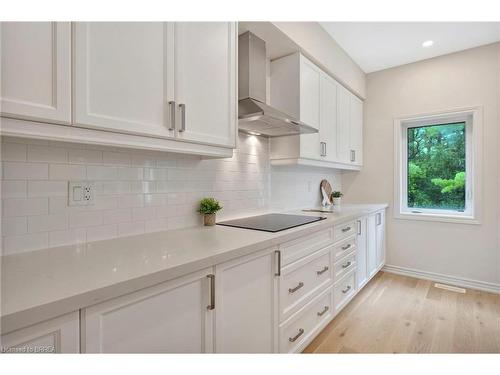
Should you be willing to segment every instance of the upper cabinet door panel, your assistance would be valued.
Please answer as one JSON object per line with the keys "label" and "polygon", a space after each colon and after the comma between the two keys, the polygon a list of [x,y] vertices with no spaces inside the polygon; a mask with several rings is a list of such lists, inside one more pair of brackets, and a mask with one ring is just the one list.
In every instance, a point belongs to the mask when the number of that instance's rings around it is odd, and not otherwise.
{"label": "upper cabinet door panel", "polygon": [[352,151],[354,151],[351,158],[352,163],[358,165],[362,165],[363,139],[363,102],[353,95],[351,96],[350,111],[350,120],[351,124],[350,129],[350,145]]}
{"label": "upper cabinet door panel", "polygon": [[319,130],[320,138],[325,144],[325,150],[323,158],[328,161],[337,161],[336,151],[337,116],[337,85],[334,80],[325,74],[322,74],[321,79],[321,87],[320,123],[320,128]]}
{"label": "upper cabinet door panel", "polygon": [[351,94],[343,87],[339,86],[337,92],[337,140],[336,144],[337,148],[337,161],[344,163],[350,163],[350,108]]}
{"label": "upper cabinet door panel", "polygon": [[76,23],[74,28],[74,124],[87,127],[152,136],[167,137],[174,137],[170,122],[168,101],[173,99],[173,42],[169,39],[173,37],[173,24],[158,22],[94,22],[90,23]]}
{"label": "upper cabinet door panel", "polygon": [[1,94],[0,105],[3,116],[37,121],[69,124],[71,120],[71,30],[70,23],[64,22],[1,22]]}
{"label": "upper cabinet door panel", "polygon": [[321,72],[318,67],[317,67],[301,55],[300,64],[300,120],[312,127],[319,129],[320,125],[320,78]]}
{"label": "upper cabinet door panel", "polygon": [[236,109],[237,101],[236,95],[237,77],[236,22],[183,22],[175,24],[175,95],[177,103],[178,127],[177,137],[184,140],[229,147],[235,147],[237,113]]}

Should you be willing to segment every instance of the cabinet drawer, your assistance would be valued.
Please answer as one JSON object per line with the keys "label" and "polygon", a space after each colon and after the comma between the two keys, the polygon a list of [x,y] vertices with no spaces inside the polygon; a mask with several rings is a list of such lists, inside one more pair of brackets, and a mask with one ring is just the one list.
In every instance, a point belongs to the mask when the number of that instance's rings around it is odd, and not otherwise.
{"label": "cabinet drawer", "polygon": [[342,277],[351,271],[356,267],[356,252],[353,251],[345,257],[335,262],[333,269],[333,278],[334,282],[338,280],[342,279]]}
{"label": "cabinet drawer", "polygon": [[287,242],[279,246],[282,256],[282,265],[284,266],[291,263],[320,249],[329,245],[333,244],[333,227],[327,229],[321,230],[295,240]]}
{"label": "cabinet drawer", "polygon": [[333,249],[334,256],[334,260],[335,262],[341,259],[354,250],[355,250],[356,246],[356,239],[355,237],[351,237],[335,245]]}
{"label": "cabinet drawer", "polygon": [[280,295],[279,299],[280,313],[280,321],[282,321],[290,316],[301,306],[307,303],[314,293],[326,285],[332,282],[332,248],[328,247],[285,267],[282,271],[282,275],[279,281],[279,285]]}
{"label": "cabinet drawer", "polygon": [[318,296],[302,309],[281,325],[279,329],[279,352],[284,353],[297,352],[303,349],[316,335],[333,317],[333,293],[332,286]]}
{"label": "cabinet drawer", "polygon": [[355,221],[351,221],[343,224],[337,225],[334,226],[334,238],[335,242],[340,241],[356,234],[356,225]]}
{"label": "cabinet drawer", "polygon": [[356,289],[355,278],[355,274],[354,270],[349,274],[347,275],[337,283],[334,286],[334,291],[335,311],[336,313],[340,311],[355,293]]}

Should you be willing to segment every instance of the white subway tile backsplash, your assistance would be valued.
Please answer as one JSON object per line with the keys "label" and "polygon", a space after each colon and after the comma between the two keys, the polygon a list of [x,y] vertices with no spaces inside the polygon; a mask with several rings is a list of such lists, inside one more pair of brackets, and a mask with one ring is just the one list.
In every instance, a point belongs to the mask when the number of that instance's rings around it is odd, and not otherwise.
{"label": "white subway tile backsplash", "polygon": [[[219,218],[258,214],[271,208],[286,209],[314,205],[319,198],[318,187],[321,178],[329,178],[336,189],[340,188],[340,173],[306,168],[270,168],[268,139],[242,136],[232,158],[203,160],[197,156],[135,150],[117,149],[109,147],[2,137],[2,197],[3,209],[2,216],[3,244],[10,253],[85,242],[155,231],[202,225],[202,217],[197,211],[199,200],[210,195],[220,200],[224,208],[219,214]],[[70,180],[89,180],[94,182],[94,203],[89,206],[68,206],[67,185]],[[315,189],[307,191],[309,181]]]}
{"label": "white subway tile backsplash", "polygon": [[22,216],[20,217],[7,217],[2,219],[2,236],[12,236],[19,235],[27,233],[27,217]]}
{"label": "white subway tile backsplash", "polygon": [[25,180],[44,179],[48,178],[48,164],[35,163],[13,162],[2,162],[3,175],[3,179],[8,180]]}
{"label": "white subway tile backsplash", "polygon": [[34,162],[41,162],[66,163],[68,160],[68,152],[65,148],[54,147],[39,145],[35,145],[29,144],[27,151],[27,160]]}
{"label": "white subway tile backsplash", "polygon": [[68,214],[57,214],[55,215],[48,215],[28,216],[28,232],[32,233],[37,232],[46,232],[50,231],[68,229]]}
{"label": "white subway tile backsplash", "polygon": [[87,166],[87,178],[90,180],[118,180],[118,168],[110,166]]}
{"label": "white subway tile backsplash", "polygon": [[3,143],[1,149],[1,153],[2,161],[27,161],[27,146],[22,144],[10,143]]}
{"label": "white subway tile backsplash", "polygon": [[49,169],[49,178],[52,180],[67,180],[65,181],[74,180],[86,180],[86,170],[85,166],[81,165],[61,164],[50,164]]}
{"label": "white subway tile backsplash", "polygon": [[28,187],[27,191],[28,193],[28,197],[40,197],[63,196],[67,196],[68,192],[68,183],[65,181],[28,181]]}
{"label": "white subway tile backsplash", "polygon": [[3,207],[2,218],[7,217],[23,216],[42,215],[48,213],[48,198],[15,198],[11,199],[3,199]]}
{"label": "white subway tile backsplash", "polygon": [[109,225],[104,225],[91,227],[87,228],[86,239],[88,242],[95,241],[103,240],[117,237],[118,232],[118,228],[116,224]]}
{"label": "white subway tile backsplash", "polygon": [[69,152],[69,162],[75,164],[102,164],[103,158],[102,151],[95,150],[75,149],[71,149]]}
{"label": "white subway tile backsplash", "polygon": [[86,242],[86,236],[87,228],[77,228],[75,229],[64,230],[58,231],[52,231],[48,233],[48,241],[50,247],[61,246],[65,245],[82,243]]}
{"label": "white subway tile backsplash", "polygon": [[23,198],[27,196],[27,181],[22,180],[20,181],[13,180],[9,181],[1,181],[1,196],[3,199],[8,198]]}

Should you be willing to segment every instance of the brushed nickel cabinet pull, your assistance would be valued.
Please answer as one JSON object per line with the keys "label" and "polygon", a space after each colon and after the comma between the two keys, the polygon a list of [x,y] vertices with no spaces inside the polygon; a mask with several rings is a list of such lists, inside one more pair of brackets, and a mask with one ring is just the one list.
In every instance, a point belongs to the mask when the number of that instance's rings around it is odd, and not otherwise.
{"label": "brushed nickel cabinet pull", "polygon": [[346,250],[350,248],[351,246],[351,244],[348,244],[342,247],[342,250]]}
{"label": "brushed nickel cabinet pull", "polygon": [[346,262],[348,263],[342,265],[342,268],[347,268],[352,264],[351,261]]}
{"label": "brushed nickel cabinet pull", "polygon": [[299,284],[297,286],[293,288],[289,288],[289,293],[293,293],[300,289],[304,286],[304,283],[303,282],[299,282]]}
{"label": "brushed nickel cabinet pull", "polygon": [[181,111],[181,127],[179,130],[179,132],[184,132],[186,129],[186,119],[185,121],[186,113],[186,105],[184,104],[179,104],[179,107]]}
{"label": "brushed nickel cabinet pull", "polygon": [[349,161],[354,162],[355,162],[356,158],[355,154],[355,150],[351,150],[350,153],[351,151],[351,160]]}
{"label": "brushed nickel cabinet pull", "polygon": [[214,310],[215,308],[215,275],[211,274],[207,275],[207,277],[209,279],[210,285],[210,303],[207,307],[208,310]]}
{"label": "brushed nickel cabinet pull", "polygon": [[329,267],[327,266],[325,266],[322,270],[318,271],[317,270],[317,275],[320,275],[327,271],[328,271]]}
{"label": "brushed nickel cabinet pull", "polygon": [[349,225],[349,227],[343,228],[342,231],[343,232],[345,233],[346,232],[352,229],[351,228]]}
{"label": "brushed nickel cabinet pull", "polygon": [[358,233],[356,234],[360,235],[362,234],[361,223],[361,221],[359,220],[357,220],[358,228]]}
{"label": "brushed nickel cabinet pull", "polygon": [[381,213],[377,213],[377,225],[381,225],[382,222],[381,217]]}
{"label": "brushed nickel cabinet pull", "polygon": [[296,336],[292,337],[289,338],[289,342],[294,342],[304,333],[304,329],[300,328],[298,334]]}
{"label": "brushed nickel cabinet pull", "polygon": [[277,257],[277,272],[275,272],[275,276],[281,276],[281,253],[278,249],[277,251],[276,249],[275,254]]}
{"label": "brushed nickel cabinet pull", "polygon": [[347,286],[346,289],[342,290],[342,293],[345,294],[351,289],[351,286]]}
{"label": "brushed nickel cabinet pull", "polygon": [[175,130],[176,122],[176,105],[175,101],[169,101],[168,104],[169,104],[170,116],[170,125],[168,129],[172,131]]}
{"label": "brushed nickel cabinet pull", "polygon": [[317,316],[321,316],[325,314],[329,309],[329,307],[328,306],[324,306],[324,310],[320,312],[317,312]]}

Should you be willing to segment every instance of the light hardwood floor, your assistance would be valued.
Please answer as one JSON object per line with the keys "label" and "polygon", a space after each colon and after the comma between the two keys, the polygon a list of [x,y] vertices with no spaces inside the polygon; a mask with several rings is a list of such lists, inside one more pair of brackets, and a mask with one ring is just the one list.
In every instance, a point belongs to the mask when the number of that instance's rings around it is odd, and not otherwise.
{"label": "light hardwood floor", "polygon": [[308,353],[500,353],[500,295],[473,290],[467,290],[465,294],[434,288],[434,282],[380,272],[369,283],[320,334],[303,352]]}

